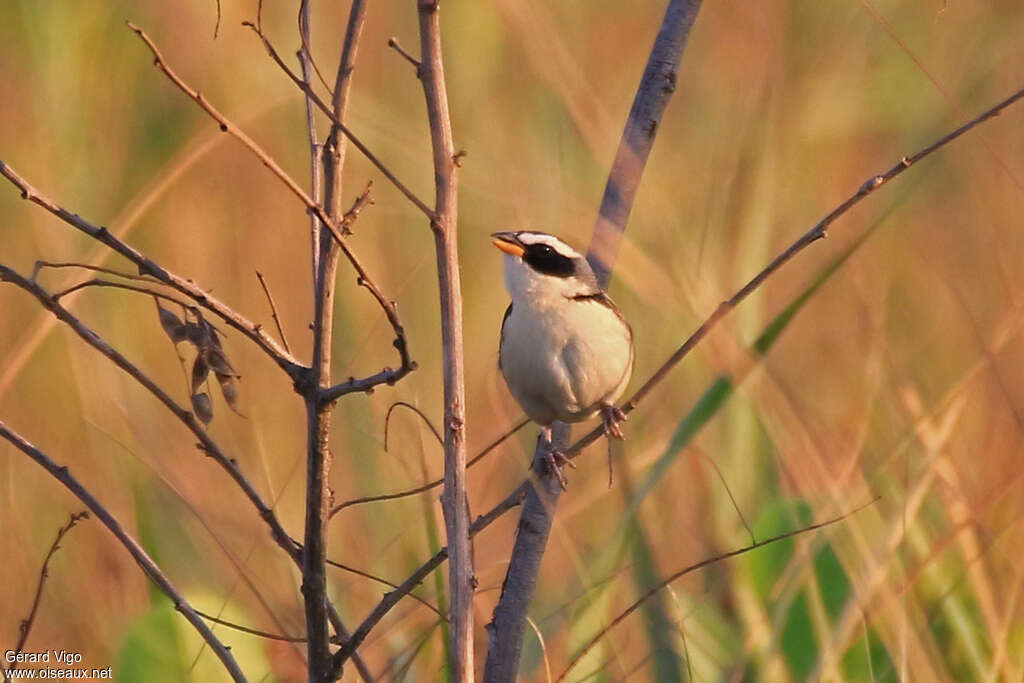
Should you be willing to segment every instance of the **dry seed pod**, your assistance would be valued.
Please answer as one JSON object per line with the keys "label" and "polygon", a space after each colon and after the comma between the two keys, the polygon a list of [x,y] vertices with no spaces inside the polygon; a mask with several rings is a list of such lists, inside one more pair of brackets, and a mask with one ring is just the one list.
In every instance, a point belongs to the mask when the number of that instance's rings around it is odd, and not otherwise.
{"label": "dry seed pod", "polygon": [[176,344],[186,339],[186,328],[184,323],[171,311],[162,307],[157,304],[159,318],[161,326],[170,339]]}
{"label": "dry seed pod", "polygon": [[196,415],[205,425],[209,424],[213,417],[213,411],[212,402],[209,395],[205,392],[192,394],[191,399],[192,405]]}
{"label": "dry seed pod", "polygon": [[204,331],[202,326],[196,323],[189,322],[184,324],[186,339],[198,348],[202,348],[204,341]]}
{"label": "dry seed pod", "polygon": [[233,375],[223,375],[218,373],[216,376],[221,389],[222,395],[229,406],[232,410],[240,415],[237,404],[238,392],[238,384]]}
{"label": "dry seed pod", "polygon": [[224,352],[219,346],[215,347],[207,347],[202,350],[202,355],[209,367],[213,369],[216,374],[227,376],[238,376],[228,361]]}
{"label": "dry seed pod", "polygon": [[204,359],[202,353],[196,356],[192,367],[191,380],[191,389],[193,393],[196,393],[200,387],[205,382],[210,370],[209,366]]}
{"label": "dry seed pod", "polygon": [[203,320],[202,323],[204,327],[204,333],[209,342],[209,346],[222,350],[222,346],[216,330],[212,324],[207,321]]}

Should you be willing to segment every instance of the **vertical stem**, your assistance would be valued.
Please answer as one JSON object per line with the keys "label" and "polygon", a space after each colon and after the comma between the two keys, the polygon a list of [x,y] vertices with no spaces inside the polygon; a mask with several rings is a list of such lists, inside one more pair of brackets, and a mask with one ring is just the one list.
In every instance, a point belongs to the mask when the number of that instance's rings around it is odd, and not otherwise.
{"label": "vertical stem", "polygon": [[[661,117],[676,86],[678,67],[686,41],[702,0],[670,0],[635,97],[608,180],[587,256],[602,288],[607,287],[616,255]],[[513,683],[518,670],[528,609],[534,592],[556,505],[561,493],[555,478],[537,467],[541,446],[539,443],[533,466],[538,478],[524,502],[515,543],[500,598],[488,628],[490,638],[484,676],[485,683]],[[555,422],[553,439],[557,448],[565,448],[568,444],[569,426]]]}
{"label": "vertical stem", "polygon": [[[326,565],[327,548],[325,531],[331,502],[329,480],[332,457],[329,445],[330,421],[332,404],[321,401],[320,392],[331,385],[331,371],[335,283],[340,251],[331,234],[321,229],[319,236],[319,259],[315,281],[315,297],[313,355],[310,374],[304,388],[307,416],[307,490],[302,589],[305,601],[310,682],[324,683],[333,679],[334,675],[329,643]],[[332,106],[336,120],[344,121],[356,52],[365,18],[365,2],[354,0],[350,13],[337,75]],[[324,203],[328,216],[336,221],[342,216],[341,199],[341,176],[347,141],[335,123],[323,148],[325,190]]]}
{"label": "vertical stem", "polygon": [[540,566],[562,489],[557,477],[551,474],[542,456],[545,449],[563,450],[568,446],[571,429],[567,424],[556,422],[552,429],[552,441],[549,446],[539,437],[532,467],[534,478],[532,485],[528,487],[516,533],[515,542],[499,602],[488,625],[489,643],[483,683],[510,682],[516,680],[526,626],[526,618],[536,587]]}
{"label": "vertical stem", "polygon": [[464,365],[462,325],[462,300],[457,248],[457,170],[443,66],[438,0],[417,0],[421,47],[420,75],[426,100],[432,144],[435,180],[435,210],[431,226],[434,237],[438,271],[442,334],[444,389],[445,484],[442,500],[450,558],[449,562],[451,657],[452,680],[461,683],[473,680],[473,596],[476,582],[472,566],[469,538],[469,519],[466,494],[465,471],[466,467]]}
{"label": "vertical stem", "polygon": [[587,257],[602,287],[607,287],[611,277],[611,272],[641,179],[664,111],[677,86],[678,68],[687,39],[701,5],[701,0],[670,0],[625,125],[605,189]]}

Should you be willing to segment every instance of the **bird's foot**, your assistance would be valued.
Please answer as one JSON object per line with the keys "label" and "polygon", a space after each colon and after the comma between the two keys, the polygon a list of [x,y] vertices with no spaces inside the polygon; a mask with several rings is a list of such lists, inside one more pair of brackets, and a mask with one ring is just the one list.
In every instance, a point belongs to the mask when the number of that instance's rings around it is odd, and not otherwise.
{"label": "bird's foot", "polygon": [[557,479],[562,490],[567,492],[567,480],[562,470],[562,466],[568,466],[575,469],[576,465],[564,454],[560,451],[550,448],[545,449],[543,457],[548,473]]}
{"label": "bird's foot", "polygon": [[627,420],[627,415],[621,410],[612,404],[606,403],[601,405],[601,414],[604,434],[608,437],[612,437],[623,440],[624,436],[619,424]]}

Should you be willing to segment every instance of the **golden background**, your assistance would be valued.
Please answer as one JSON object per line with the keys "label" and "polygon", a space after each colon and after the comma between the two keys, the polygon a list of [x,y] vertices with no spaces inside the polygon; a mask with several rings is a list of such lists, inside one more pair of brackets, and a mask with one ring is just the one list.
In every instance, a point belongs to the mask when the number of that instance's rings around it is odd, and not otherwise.
{"label": "golden background", "polygon": [[[604,443],[589,448],[560,503],[531,615],[546,647],[528,629],[521,675],[532,682],[558,675],[580,647],[655,582],[690,564],[751,542],[736,507],[760,539],[882,499],[836,526],[689,574],[620,625],[570,674],[570,680],[817,680],[1020,681],[1024,672],[1022,480],[1024,206],[1024,110],[1012,108],[876,192],[750,298],[634,412],[615,451],[616,483],[608,489]],[[862,183],[1024,85],[1024,6],[1016,2],[708,2],[699,15],[635,205],[610,290],[637,333],[636,389],[716,306]],[[308,358],[312,304],[307,215],[283,185],[160,74],[125,19],[148,31],[176,71],[306,185],[309,171],[302,98],[240,22],[255,19],[255,3],[225,2],[218,38],[214,2],[8,2],[0,3],[0,156],[41,191],[272,329],[271,314],[254,272],[266,275],[295,354]],[[545,229],[585,247],[618,139],[664,8],[657,2],[443,2],[443,39],[456,145],[468,151],[461,171],[460,216],[470,454],[477,452],[521,417],[497,371],[497,334],[507,299],[489,232],[517,228]],[[146,392],[12,286],[0,286],[0,419],[68,467],[141,541],[196,607],[265,631],[302,635],[299,575],[226,475],[194,447],[194,438]],[[419,369],[397,385],[339,401],[333,426],[335,500],[402,490],[441,475],[442,450],[410,412],[393,414],[389,453],[383,450],[384,413],[396,399],[418,404],[436,423],[441,417],[440,340],[432,237],[423,216],[350,146],[344,188],[346,206],[372,178],[374,203],[356,222],[351,244],[398,307]],[[69,534],[53,563],[27,649],[79,651],[86,666],[114,666],[119,680],[221,680],[219,665],[102,526],[90,520]],[[385,45],[389,37],[418,52],[414,2],[370,3],[347,122],[420,197],[432,197],[432,169],[423,95],[410,65]],[[304,411],[286,376],[236,333],[224,345],[242,379],[241,419],[216,396],[213,435],[300,538],[303,518]],[[13,647],[54,532],[81,504],[22,453],[0,443],[0,650]],[[330,525],[330,557],[398,583],[444,542],[438,490],[420,496],[346,509]],[[92,288],[69,300],[71,309],[185,404],[180,366],[146,296]],[[0,183],[0,261],[28,275],[36,259],[87,261],[132,269]],[[444,632],[435,613],[406,598],[371,635],[362,653],[383,680],[438,680],[444,676]],[[344,266],[340,270],[335,338],[337,380],[397,364],[384,316]],[[476,538],[478,666],[516,527],[514,511]],[[473,515],[501,500],[524,474],[535,432],[531,426],[469,472]],[[303,680],[303,648],[216,628],[252,680]],[[665,452],[672,435],[720,374],[743,372],[754,359],[756,367],[679,453]],[[348,7],[314,3],[313,53],[332,82]],[[388,588],[336,570],[329,589],[353,628]],[[263,27],[286,60],[297,50],[296,3],[264,3]],[[748,351],[769,323],[825,277],[762,360]],[[444,569],[417,591],[429,603],[444,605]],[[40,281],[55,291],[89,275],[45,270]],[[831,275],[825,268],[869,230],[874,230]],[[660,458],[661,478],[642,486]]]}

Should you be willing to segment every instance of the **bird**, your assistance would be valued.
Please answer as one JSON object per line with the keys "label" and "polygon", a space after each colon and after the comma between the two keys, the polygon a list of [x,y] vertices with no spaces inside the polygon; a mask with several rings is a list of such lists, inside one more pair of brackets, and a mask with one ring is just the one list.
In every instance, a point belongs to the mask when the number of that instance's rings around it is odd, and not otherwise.
{"label": "bird", "polygon": [[547,467],[565,490],[567,483],[560,467],[571,462],[552,447],[551,426],[554,421],[577,423],[601,414],[605,436],[623,439],[620,424],[627,416],[614,405],[630,382],[635,356],[632,329],[614,302],[601,287],[587,259],[565,241],[545,232],[523,230],[492,233],[492,244],[503,252],[504,281],[511,299],[502,321],[499,349],[499,366],[509,390],[528,418],[540,425]]}

